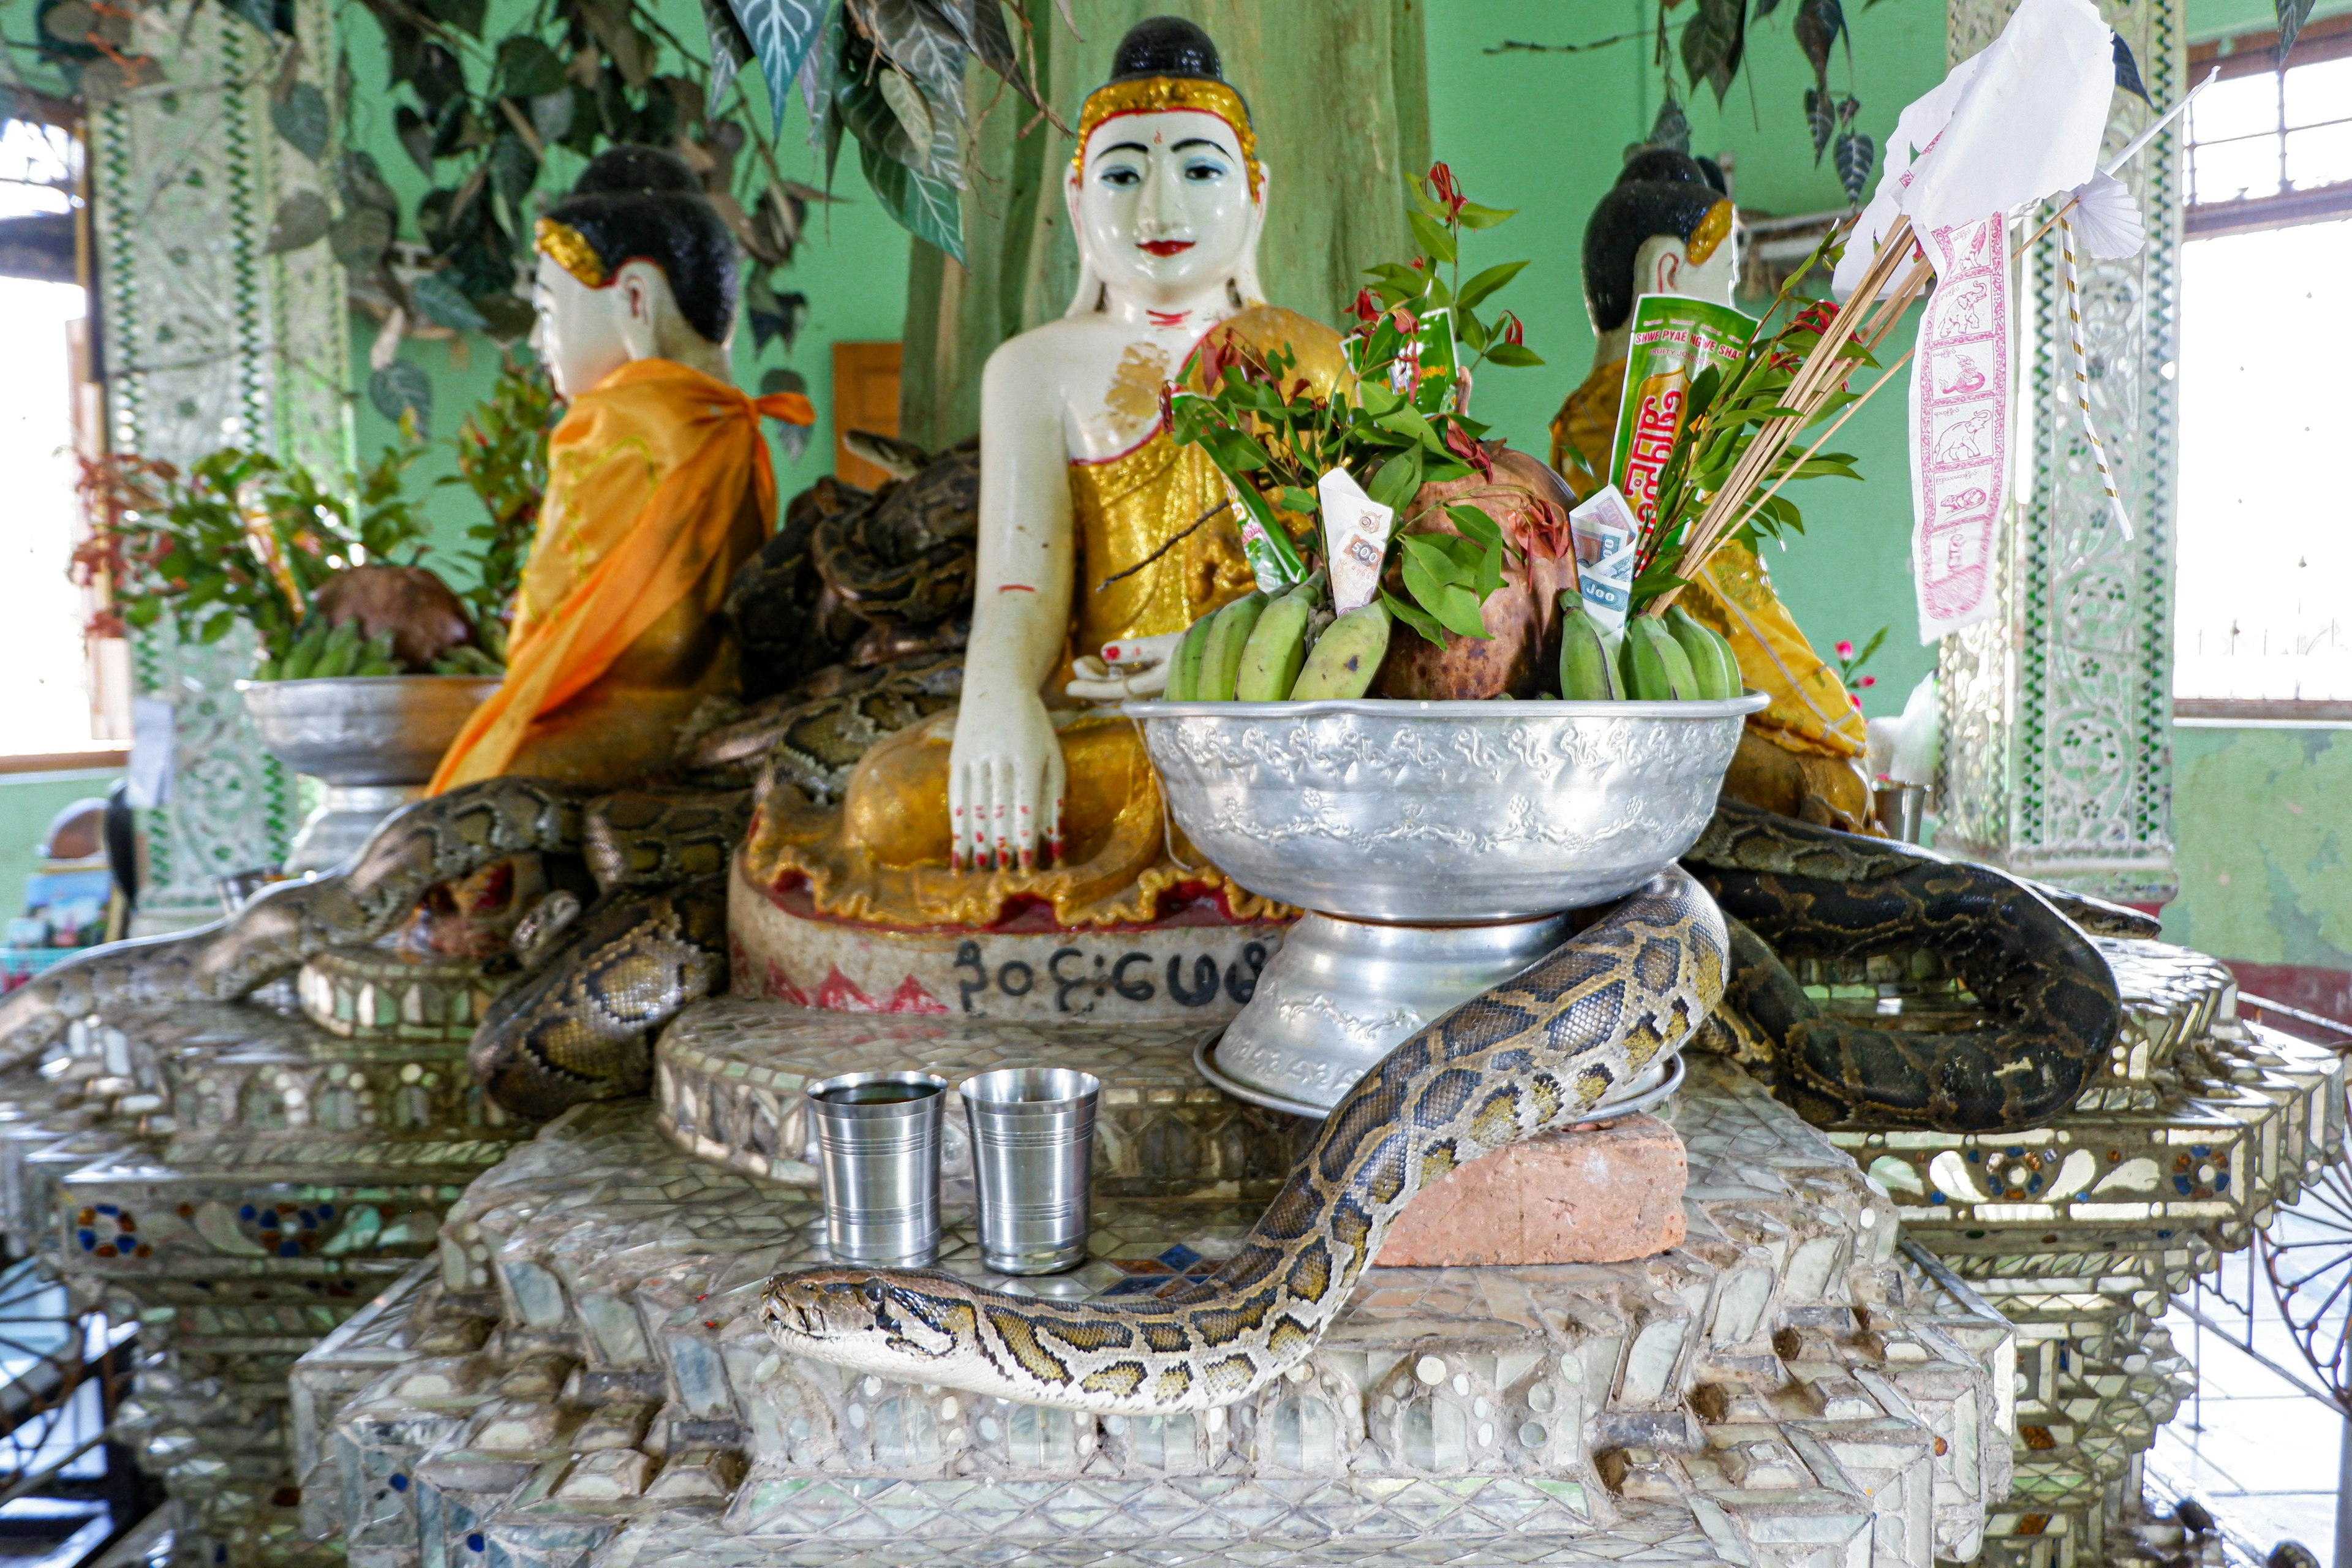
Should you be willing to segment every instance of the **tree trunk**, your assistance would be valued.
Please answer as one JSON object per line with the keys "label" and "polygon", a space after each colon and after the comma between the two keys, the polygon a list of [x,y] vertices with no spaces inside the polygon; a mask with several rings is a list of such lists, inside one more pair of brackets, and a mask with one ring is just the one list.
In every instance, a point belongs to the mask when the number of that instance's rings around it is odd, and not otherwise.
{"label": "tree trunk", "polygon": [[[1268,217],[1260,249],[1261,274],[1274,303],[1335,323],[1371,263],[1411,254],[1402,181],[1426,167],[1430,153],[1422,0],[1071,0],[1083,39],[1071,37],[1050,5],[1033,0],[1041,82],[1048,101],[1074,126],[1085,96],[1109,76],[1111,52],[1128,27],[1149,16],[1175,12],[1201,23],[1219,46],[1226,75],[1249,104],[1260,156],[1268,169]],[[923,241],[912,241],[902,375],[902,434],[936,450],[977,430],[981,366],[998,343],[1063,312],[1076,281],[1077,259],[1062,195],[1072,141],[976,64],[974,103],[990,106],[968,164],[963,212],[968,265],[960,266]]]}

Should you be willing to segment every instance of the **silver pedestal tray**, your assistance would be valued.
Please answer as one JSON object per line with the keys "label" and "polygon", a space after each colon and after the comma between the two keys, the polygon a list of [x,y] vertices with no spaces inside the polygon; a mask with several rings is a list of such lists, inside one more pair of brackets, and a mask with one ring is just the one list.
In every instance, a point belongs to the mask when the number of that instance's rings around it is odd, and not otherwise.
{"label": "silver pedestal tray", "polygon": [[391,812],[421,796],[440,760],[472,712],[500,684],[498,677],[406,675],[237,682],[262,742],[288,769],[320,779],[324,787],[322,803],[304,822],[289,851],[284,869],[289,876],[331,869],[362,847]]}
{"label": "silver pedestal tray", "polygon": [[[1633,1080],[1595,1104],[1579,1127],[1647,1112],[1664,1103],[1680,1089],[1686,1070],[1677,1054],[1658,1058]],[[1325,1120],[1330,1108],[1274,1095],[1227,1075],[1218,1064],[1217,1053],[1224,1037],[1223,1032],[1205,1036],[1192,1049],[1194,1069],[1212,1086],[1237,1099],[1277,1111],[1311,1120]]]}
{"label": "silver pedestal tray", "polygon": [[1710,702],[1344,700],[1276,704],[1129,702],[1176,822],[1195,847],[1252,893],[1309,909],[1215,1047],[1213,1082],[1239,1097],[1297,1114],[1323,1115],[1395,1045],[1453,1006],[1517,972],[1558,945],[1568,927],[1561,911],[1601,905],[1626,895],[1677,859],[1705,829],[1746,719],[1768,700],[1756,693]]}

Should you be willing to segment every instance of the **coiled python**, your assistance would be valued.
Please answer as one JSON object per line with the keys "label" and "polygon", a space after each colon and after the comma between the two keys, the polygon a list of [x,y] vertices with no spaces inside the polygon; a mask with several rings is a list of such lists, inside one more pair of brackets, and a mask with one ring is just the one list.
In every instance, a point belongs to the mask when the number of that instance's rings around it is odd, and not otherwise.
{"label": "coiled python", "polygon": [[[1726,799],[1684,862],[1696,872],[1731,921],[1731,977],[1723,1011],[1769,1043],[1777,1091],[1816,1124],[1906,1125],[1965,1131],[2031,1127],[2066,1109],[2114,1043],[2122,1017],[2114,975],[2084,931],[2150,937],[2157,925],[2137,912],[1905,846],[1830,830]],[[1987,1021],[1965,1029],[1905,1030],[1834,1016],[1817,1005],[1780,961],[1787,959],[1853,960],[1930,950],[1958,970]]]}
{"label": "coiled python", "polygon": [[761,1313],[770,1334],[783,1350],[865,1372],[1039,1404],[1109,1413],[1163,1414],[1219,1406],[1244,1397],[1305,1358],[1339,1310],[1393,1221],[1415,1194],[1466,1160],[1580,1121],[1604,1093],[1690,1036],[1716,1004],[1724,983],[1727,940],[1719,912],[1689,873],[1670,868],[1529,969],[1450,1012],[1399,1046],[1340,1102],[1238,1251],[1213,1276],[1171,1296],[1075,1303],[1003,1294],[936,1271],[826,1268],[778,1276],[766,1287]]}
{"label": "coiled python", "polygon": [[490,780],[405,806],[387,820],[354,858],[331,875],[268,889],[230,917],[185,933],[108,944],[60,963],[0,1002],[0,1059],[12,1066],[37,1058],[79,1019],[122,1005],[236,999],[328,949],[362,946],[383,935],[412,912],[427,889],[512,854],[577,851],[585,792],[543,780],[513,777]]}

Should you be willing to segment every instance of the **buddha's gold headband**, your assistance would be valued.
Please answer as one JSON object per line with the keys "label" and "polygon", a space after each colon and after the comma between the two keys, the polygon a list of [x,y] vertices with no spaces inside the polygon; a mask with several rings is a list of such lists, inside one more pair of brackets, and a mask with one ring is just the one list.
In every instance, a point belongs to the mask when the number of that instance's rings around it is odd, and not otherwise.
{"label": "buddha's gold headband", "polygon": [[1186,110],[1208,113],[1224,121],[1235,133],[1254,201],[1260,193],[1260,171],[1248,112],[1239,94],[1226,83],[1207,79],[1151,77],[1110,83],[1096,90],[1086,100],[1076,134],[1077,147],[1071,161],[1074,176],[1082,173],[1085,151],[1092,132],[1107,121],[1126,114]]}
{"label": "buddha's gold headband", "polygon": [[1685,243],[1685,253],[1692,265],[1703,265],[1731,233],[1734,226],[1735,210],[1731,200],[1722,199],[1714,204],[1705,215]]}
{"label": "buddha's gold headband", "polygon": [[554,260],[579,281],[590,289],[602,289],[611,279],[593,247],[576,229],[550,217],[539,217],[534,229],[536,248]]}

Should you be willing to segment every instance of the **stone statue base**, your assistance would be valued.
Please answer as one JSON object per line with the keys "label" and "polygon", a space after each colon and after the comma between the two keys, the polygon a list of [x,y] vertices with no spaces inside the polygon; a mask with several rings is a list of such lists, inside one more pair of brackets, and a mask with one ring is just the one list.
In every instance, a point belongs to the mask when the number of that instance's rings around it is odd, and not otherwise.
{"label": "stone statue base", "polygon": [[1279,946],[1286,921],[1231,920],[1213,900],[1199,900],[1171,917],[1147,924],[1077,929],[1056,927],[1043,909],[990,929],[893,927],[836,919],[819,913],[803,887],[773,891],[746,875],[739,860],[730,884],[729,921],[734,995],[763,997],[824,1011],[906,1016],[953,1016],[1024,1023],[1079,1021],[1117,1026],[1215,1026],[1230,1021],[1254,994],[1257,976]]}
{"label": "stone statue base", "polygon": [[[1970,1554],[2010,1476],[2000,1388],[2016,1354],[2005,1324],[1897,1249],[1893,1204],[1738,1068],[1702,1057],[1665,1116],[1690,1150],[1681,1246],[1636,1262],[1371,1269],[1314,1354],[1286,1378],[1228,1409],[1158,1418],[1099,1417],[877,1378],[779,1353],[756,1320],[768,1274],[824,1258],[822,1208],[780,1111],[806,1077],[889,1051],[948,1074],[1043,1047],[1106,1078],[1090,1260],[1030,1289],[1119,1298],[1177,1288],[1215,1268],[1262,1208],[1286,1121],[1190,1081],[1181,1032],[833,1016],[733,996],[696,1005],[662,1038],[656,1105],[583,1105],[551,1125],[529,1152],[479,1180],[442,1228],[442,1255],[305,1359],[296,1375],[303,1495],[341,1500],[343,1548],[363,1568],[465,1564],[873,1568],[1012,1553],[1066,1567],[1246,1561],[1395,1568],[1437,1561],[1655,1568],[1734,1563],[1750,1568],[1917,1568]],[[982,1272],[950,1142],[941,1268]],[[1664,1148],[1666,1126],[1627,1120],[1616,1138]]]}

